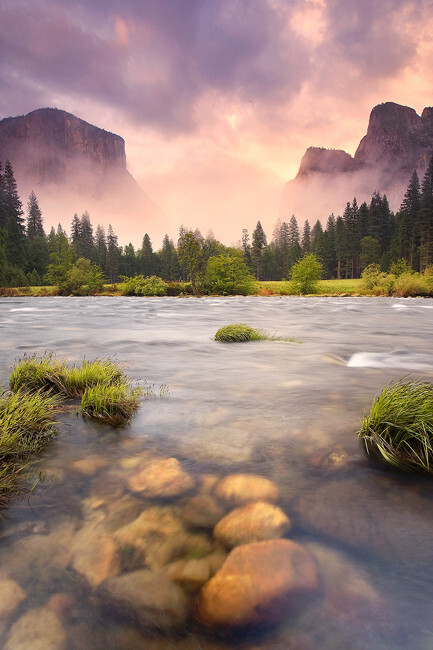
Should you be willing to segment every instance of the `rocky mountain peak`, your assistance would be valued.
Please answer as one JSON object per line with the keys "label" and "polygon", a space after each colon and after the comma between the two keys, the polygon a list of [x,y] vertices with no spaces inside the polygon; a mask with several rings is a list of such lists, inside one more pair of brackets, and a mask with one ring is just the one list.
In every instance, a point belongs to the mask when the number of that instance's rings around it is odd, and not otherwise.
{"label": "rocky mountain peak", "polygon": [[426,157],[433,148],[433,142],[429,136],[429,129],[428,125],[432,123],[431,109],[424,109],[424,117],[420,117],[414,109],[391,102],[387,102],[374,107],[371,113],[367,133],[362,139],[355,154],[355,160],[368,164],[401,171],[408,171],[425,166]]}

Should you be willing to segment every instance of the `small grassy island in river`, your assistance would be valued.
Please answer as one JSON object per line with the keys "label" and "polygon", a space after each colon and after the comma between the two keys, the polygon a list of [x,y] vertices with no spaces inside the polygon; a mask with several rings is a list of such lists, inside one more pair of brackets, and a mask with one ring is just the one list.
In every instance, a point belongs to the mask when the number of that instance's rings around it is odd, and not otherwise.
{"label": "small grassy island in river", "polygon": [[369,415],[364,417],[359,435],[363,439],[366,449],[396,467],[403,470],[429,472],[433,472],[433,386],[430,382],[414,381],[400,381],[385,388],[378,398],[374,402]]}

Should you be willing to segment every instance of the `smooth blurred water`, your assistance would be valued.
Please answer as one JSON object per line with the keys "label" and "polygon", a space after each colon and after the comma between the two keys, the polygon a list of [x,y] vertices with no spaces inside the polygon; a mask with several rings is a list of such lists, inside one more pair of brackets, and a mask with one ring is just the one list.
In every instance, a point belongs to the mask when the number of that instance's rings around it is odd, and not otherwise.
{"label": "smooth blurred water", "polygon": [[[433,374],[433,302],[421,299],[255,297],[223,298],[0,298],[0,378],[6,386],[11,366],[25,354],[51,352],[71,362],[111,356],[124,366],[129,376],[140,382],[169,387],[169,395],[145,401],[129,426],[119,431],[79,420],[74,414],[62,414],[58,438],[51,444],[28,480],[32,483],[40,470],[42,478],[32,493],[11,503],[0,529],[0,571],[20,549],[21,539],[50,534],[71,517],[75,523],[82,517],[94,476],[77,471],[75,463],[89,457],[103,459],[97,480],[108,482],[114,468],[141,453],[177,458],[192,475],[252,472],[271,478],[281,489],[281,505],[294,522],[290,536],[341,553],[355,574],[365,572],[378,603],[374,617],[360,590],[359,618],[356,603],[345,617],[343,601],[337,605],[327,596],[295,620],[289,616],[280,625],[250,638],[230,639],[209,632],[192,621],[178,636],[143,638],[143,648],[433,648],[433,599],[431,563],[421,557],[423,548],[433,544],[432,493],[430,480],[396,474],[367,458],[355,434],[363,414],[377,394],[390,382],[405,376],[430,378]],[[41,580],[39,568],[21,567],[16,557],[12,573],[27,592],[27,599],[13,620],[26,609],[44,605],[49,596],[62,590],[72,594],[78,614],[69,621],[67,648],[127,647],[106,632],[107,622],[71,573],[53,570],[53,577]],[[212,340],[219,326],[240,321],[282,337],[293,337],[298,342],[264,341],[241,344],[222,344]],[[389,536],[389,527],[398,545],[385,553],[376,539]],[[417,528],[416,548],[405,548],[413,530]],[[359,512],[364,494],[368,512]],[[80,615],[88,622],[77,632]]]}

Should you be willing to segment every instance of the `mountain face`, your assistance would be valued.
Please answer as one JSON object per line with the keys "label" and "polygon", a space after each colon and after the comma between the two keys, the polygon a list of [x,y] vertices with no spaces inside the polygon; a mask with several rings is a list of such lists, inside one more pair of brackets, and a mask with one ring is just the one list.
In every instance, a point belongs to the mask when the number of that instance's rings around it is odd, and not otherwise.
{"label": "mountain face", "polygon": [[18,190],[24,203],[31,190],[35,191],[46,222],[50,221],[50,214],[55,215],[56,222],[48,225],[56,225],[59,220],[65,225],[70,223],[75,212],[80,213],[88,209],[93,224],[100,223],[106,227],[111,222],[116,233],[123,239],[122,230],[131,238],[139,216],[140,225],[136,236],[141,240],[145,232],[160,230],[165,227],[161,212],[137,183],[127,170],[124,139],[119,136],[92,125],[67,112],[51,108],[36,109],[24,116],[6,118],[0,121],[0,162],[11,161],[18,184]]}
{"label": "mountain face", "polygon": [[347,202],[356,196],[359,204],[363,200],[369,201],[374,190],[387,194],[392,209],[398,209],[413,170],[417,170],[421,178],[433,153],[433,108],[425,108],[420,116],[411,108],[390,102],[386,102],[375,107],[371,112],[366,135],[362,138],[353,158],[342,150],[329,150],[322,148],[310,147],[303,156],[297,176],[285,186],[281,208],[285,219],[288,214],[293,213],[304,218],[325,220],[330,213],[341,214]]}

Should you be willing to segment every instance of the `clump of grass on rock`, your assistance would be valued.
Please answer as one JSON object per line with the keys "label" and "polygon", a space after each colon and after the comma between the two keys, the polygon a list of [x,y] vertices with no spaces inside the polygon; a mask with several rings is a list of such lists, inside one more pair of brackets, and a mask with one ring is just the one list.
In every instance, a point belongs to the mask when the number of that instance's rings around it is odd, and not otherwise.
{"label": "clump of grass on rock", "polygon": [[261,340],[280,341],[289,341],[294,342],[294,339],[277,337],[267,334],[265,330],[253,328],[243,323],[237,323],[235,324],[230,324],[222,327],[216,332],[215,337],[216,341],[233,343],[234,342],[261,341]]}
{"label": "clump of grass on rock", "polygon": [[215,340],[222,342],[241,342],[262,340],[266,340],[269,338],[263,330],[254,328],[242,323],[238,323],[236,324],[231,324],[221,327],[216,333]]}
{"label": "clump of grass on rock", "polygon": [[96,385],[86,389],[82,398],[79,411],[83,416],[116,426],[124,424],[130,421],[139,404],[140,397],[143,395],[143,391],[138,387],[132,387],[130,383],[124,380],[120,382],[108,385]]}
{"label": "clump of grass on rock", "polygon": [[402,380],[385,388],[381,394],[375,401],[368,417],[364,416],[361,430],[357,433],[363,440],[367,450],[383,459],[388,463],[402,470],[429,472],[433,472],[433,386],[430,382]]}

